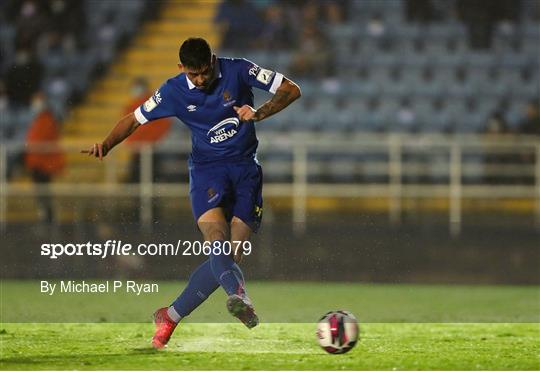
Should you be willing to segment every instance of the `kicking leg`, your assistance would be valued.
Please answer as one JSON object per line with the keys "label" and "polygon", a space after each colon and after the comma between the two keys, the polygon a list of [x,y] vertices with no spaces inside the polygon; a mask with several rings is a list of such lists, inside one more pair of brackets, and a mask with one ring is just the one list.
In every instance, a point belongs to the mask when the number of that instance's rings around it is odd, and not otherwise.
{"label": "kicking leg", "polygon": [[225,254],[226,247],[230,243],[225,243],[229,237],[229,225],[226,220],[223,210],[220,208],[215,208],[206,212],[199,218],[198,225],[206,241],[210,241],[212,250],[210,256],[210,266],[215,278],[223,288],[228,295],[237,294],[244,295],[244,288],[243,276],[239,267],[234,261],[230,254]]}
{"label": "kicking leg", "polygon": [[[240,249],[236,252],[233,251],[234,265],[238,270],[242,284],[242,288],[241,292],[230,295],[227,301],[227,307],[230,313],[242,321],[248,328],[252,328],[258,325],[259,321],[252,304],[251,301],[247,295],[243,285],[244,281],[241,270],[238,265],[242,259],[242,252]],[[240,219],[237,217],[233,217],[231,224],[231,244],[234,250],[236,245],[232,242],[242,241],[240,242],[248,241],[251,234],[251,228]]]}
{"label": "kicking leg", "polygon": [[[188,315],[208,298],[220,285],[211,269],[210,258],[205,261],[191,274],[187,285],[178,298],[167,308],[161,308],[154,313],[154,320],[156,324],[156,331],[152,341],[153,346],[159,349],[163,348],[167,344],[179,321]],[[220,218],[223,214],[222,208],[214,208],[203,214],[199,219],[198,223],[205,240],[211,241],[216,240],[220,241],[224,240],[227,235],[228,225],[224,218]]]}
{"label": "kicking leg", "polygon": [[[205,240],[210,241],[212,245],[212,251],[210,257],[210,266],[215,278],[229,296],[227,302],[227,307],[230,313],[241,321],[249,328],[255,327],[258,323],[258,318],[249,299],[246,294],[243,274],[240,268],[233,258],[233,252],[226,254],[229,236],[244,240],[250,237],[243,228],[243,222],[236,218],[231,221],[230,234],[229,233],[229,226],[221,208],[215,208],[205,213],[199,220],[199,227],[203,233]],[[216,255],[215,251],[221,251]]]}
{"label": "kicking leg", "polygon": [[[251,228],[238,217],[234,216],[231,221],[231,242],[233,249],[237,245],[232,242],[240,242],[249,241],[252,232]],[[234,255],[234,261],[238,264],[242,262],[243,257],[243,253],[242,249],[238,249]],[[239,246],[242,247],[242,245]]]}

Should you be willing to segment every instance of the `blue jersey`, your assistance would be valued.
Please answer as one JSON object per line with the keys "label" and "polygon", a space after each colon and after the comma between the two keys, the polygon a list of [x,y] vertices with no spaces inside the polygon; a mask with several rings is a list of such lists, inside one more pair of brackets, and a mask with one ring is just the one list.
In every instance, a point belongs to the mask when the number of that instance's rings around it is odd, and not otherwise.
{"label": "blue jersey", "polygon": [[283,79],[283,75],[267,69],[262,68],[245,59],[223,58],[218,58],[216,64],[216,80],[209,91],[197,89],[184,73],[167,80],[151,97],[134,112],[137,121],[142,124],[161,118],[175,116],[190,128],[192,135],[192,147],[191,162],[200,163],[255,158],[258,144],[253,121],[240,121],[232,106],[240,107],[245,104],[253,106],[252,86],[275,94]]}

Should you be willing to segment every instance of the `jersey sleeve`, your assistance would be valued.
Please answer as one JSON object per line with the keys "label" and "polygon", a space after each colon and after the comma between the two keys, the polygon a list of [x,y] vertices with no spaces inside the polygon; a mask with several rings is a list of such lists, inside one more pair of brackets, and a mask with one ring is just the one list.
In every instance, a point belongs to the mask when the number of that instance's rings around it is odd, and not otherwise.
{"label": "jersey sleeve", "polygon": [[141,124],[145,124],[151,121],[166,117],[176,116],[174,108],[173,99],[170,92],[171,90],[167,83],[165,83],[146,101],[134,111],[135,119]]}
{"label": "jersey sleeve", "polygon": [[247,85],[261,89],[269,92],[275,94],[282,82],[284,77],[282,73],[263,68],[248,60],[242,59],[240,63],[240,73],[243,80]]}

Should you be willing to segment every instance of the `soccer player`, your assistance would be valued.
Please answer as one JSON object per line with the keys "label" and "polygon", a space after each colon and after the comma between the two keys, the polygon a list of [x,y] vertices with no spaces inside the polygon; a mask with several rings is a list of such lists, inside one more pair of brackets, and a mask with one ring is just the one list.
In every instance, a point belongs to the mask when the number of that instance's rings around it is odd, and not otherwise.
{"label": "soccer player", "polygon": [[[248,241],[252,232],[257,232],[262,216],[262,170],[256,158],[258,141],[255,132],[255,122],[260,121],[282,110],[302,95],[298,85],[277,72],[262,68],[245,59],[217,58],[206,41],[201,38],[189,38],[182,43],[179,52],[181,74],[167,80],[145,103],[119,121],[102,143],[95,143],[89,151],[89,155],[101,159],[140,126],[161,118],[176,116],[192,130],[192,152],[189,159],[190,193],[193,214],[205,241],[211,242],[212,247],[224,248],[229,242]],[[250,328],[255,327],[259,321],[246,291],[242,272],[238,264],[241,259],[241,249],[235,254],[227,255],[227,249],[212,249],[210,256],[191,275],[185,289],[171,305],[157,310],[154,314],[156,330],[152,343],[155,348],[162,348],[166,345],[179,321],[187,316],[221,286],[228,296],[226,305],[229,312]],[[269,101],[254,109],[252,86],[275,94]]]}

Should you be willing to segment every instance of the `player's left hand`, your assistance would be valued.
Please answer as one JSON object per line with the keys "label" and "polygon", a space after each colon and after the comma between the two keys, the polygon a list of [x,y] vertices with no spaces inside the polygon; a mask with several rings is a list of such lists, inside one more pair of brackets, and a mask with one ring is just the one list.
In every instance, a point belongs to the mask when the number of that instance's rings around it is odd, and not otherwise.
{"label": "player's left hand", "polygon": [[233,109],[237,112],[238,116],[241,121],[245,121],[254,120],[256,112],[256,110],[252,107],[248,105],[243,105],[242,107],[234,106],[233,105]]}

